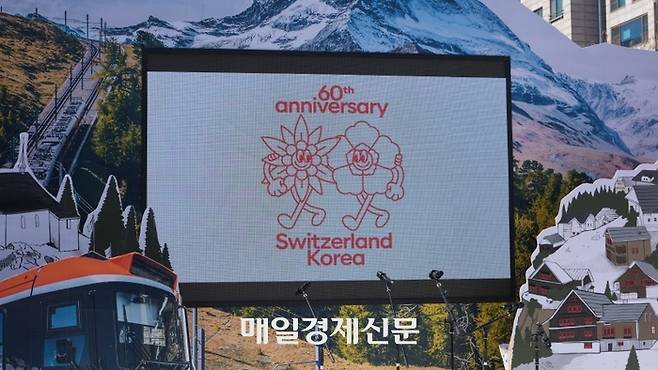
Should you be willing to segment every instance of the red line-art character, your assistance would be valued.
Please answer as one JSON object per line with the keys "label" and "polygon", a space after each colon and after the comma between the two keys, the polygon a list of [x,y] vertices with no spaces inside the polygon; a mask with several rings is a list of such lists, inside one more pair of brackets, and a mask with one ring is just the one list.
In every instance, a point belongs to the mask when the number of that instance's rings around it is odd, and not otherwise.
{"label": "red line-art character", "polygon": [[311,213],[311,224],[316,227],[322,224],[326,216],[326,211],[322,208],[312,205],[310,201],[312,193],[323,194],[323,182],[334,183],[332,175],[333,169],[328,166],[327,155],[336,147],[340,137],[334,137],[322,139],[322,128],[318,127],[310,132],[304,117],[300,115],[292,133],[286,126],[281,125],[281,138],[269,137],[260,137],[271,152],[262,160],[264,178],[262,183],[267,185],[268,194],[275,197],[280,197],[290,192],[296,204],[295,208],[290,214],[286,213],[279,214],[277,219],[280,225],[287,229],[292,229],[298,221],[303,211]]}
{"label": "red line-art character", "polygon": [[343,225],[348,229],[354,231],[360,227],[367,213],[375,215],[375,226],[382,229],[388,222],[391,214],[386,210],[373,205],[374,198],[380,194],[393,201],[398,201],[404,197],[404,171],[402,165],[402,156],[399,146],[386,135],[381,135],[378,129],[372,126],[367,121],[358,121],[347,128],[341,138],[341,145],[331,155],[330,162],[334,168],[333,173],[333,179],[336,184],[338,192],[342,194],[355,196],[360,206],[357,215],[345,215],[342,219]]}

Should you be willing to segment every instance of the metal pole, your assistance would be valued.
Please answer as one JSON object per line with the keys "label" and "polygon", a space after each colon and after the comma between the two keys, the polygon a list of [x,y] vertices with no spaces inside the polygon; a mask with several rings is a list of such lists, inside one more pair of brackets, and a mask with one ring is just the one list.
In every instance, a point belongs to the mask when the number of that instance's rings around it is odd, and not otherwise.
{"label": "metal pole", "polygon": [[[393,303],[391,292],[391,288],[389,282],[385,281],[386,290],[393,317],[393,318],[397,318],[397,313],[395,307]],[[400,353],[401,349],[400,345],[396,341],[396,370],[400,370],[401,365],[400,358]],[[406,353],[403,346],[402,348],[402,352],[406,367],[408,367],[408,363]]]}
{"label": "metal pole", "polygon": [[65,21],[64,23],[65,27],[68,27],[67,18],[67,12],[65,9],[64,14],[64,21]]}
{"label": "metal pole", "polygon": [[86,14],[86,38],[88,42],[89,40],[89,14]]}
{"label": "metal pole", "polygon": [[535,334],[534,343],[534,348],[535,354],[534,352],[535,358],[535,370],[539,370],[539,341],[536,335]]}
{"label": "metal pole", "polygon": [[315,360],[316,370],[323,370],[324,361],[323,346],[319,345],[315,346]]}
{"label": "metal pole", "polygon": [[197,350],[197,338],[198,316],[198,310],[197,308],[193,308],[192,313],[192,347],[191,349],[193,360],[196,368]]}
{"label": "metal pole", "polygon": [[454,345],[454,324],[452,320],[448,320],[449,322],[449,327],[450,347],[450,366],[451,370],[455,370],[455,366]]}
{"label": "metal pole", "polygon": [[[316,370],[323,370],[324,358],[324,346],[327,346],[329,356],[334,362],[333,353],[329,350],[327,342],[323,345],[316,345],[315,356],[316,356],[315,361],[316,366]],[[317,317],[313,309],[309,299],[307,291],[302,291],[301,293],[313,317],[317,322]]]}
{"label": "metal pole", "polygon": [[205,330],[199,327],[197,331],[197,341],[196,346],[197,350],[196,365],[196,370],[205,370]]}
{"label": "metal pole", "polygon": [[488,349],[487,342],[488,332],[488,328],[484,326],[483,331],[483,340],[484,352],[484,356],[483,367],[482,365],[483,370],[487,370],[489,369],[488,356]]}

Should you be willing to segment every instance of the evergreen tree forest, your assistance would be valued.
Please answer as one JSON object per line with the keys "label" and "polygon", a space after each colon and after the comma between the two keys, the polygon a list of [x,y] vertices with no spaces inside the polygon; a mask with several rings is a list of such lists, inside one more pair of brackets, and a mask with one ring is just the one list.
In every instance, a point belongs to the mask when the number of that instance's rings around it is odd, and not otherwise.
{"label": "evergreen tree forest", "polygon": [[595,216],[602,208],[602,206],[613,209],[622,217],[628,218],[629,214],[628,209],[628,201],[625,199],[626,193],[622,192],[617,192],[612,188],[605,188],[601,189],[596,189],[594,193],[587,192],[577,195],[563,211],[560,222],[567,223],[574,217],[583,223],[587,216],[591,214]]}
{"label": "evergreen tree forest", "polygon": [[[172,265],[169,256],[169,249],[166,243],[162,245],[159,240],[154,210],[150,208],[143,214],[141,224],[137,223],[138,216],[133,206],[128,206],[123,210],[121,195],[118,188],[117,181],[113,176],[109,176],[103,193],[96,209],[90,216],[89,222],[93,224],[91,232],[90,250],[105,256],[116,256],[134,252],[141,253],[171,269]],[[66,192],[66,185],[71,182],[69,180],[63,185]]]}
{"label": "evergreen tree forest", "polygon": [[99,105],[98,119],[91,138],[91,145],[93,154],[106,171],[105,175],[113,175],[117,177],[127,203],[134,204],[143,204],[140,186],[141,180],[141,132],[142,128],[141,105],[141,47],[163,47],[162,43],[146,32],[139,32],[133,47],[126,47],[114,42],[105,42],[103,46],[104,57],[97,77],[102,80],[102,88],[107,92],[105,97]]}

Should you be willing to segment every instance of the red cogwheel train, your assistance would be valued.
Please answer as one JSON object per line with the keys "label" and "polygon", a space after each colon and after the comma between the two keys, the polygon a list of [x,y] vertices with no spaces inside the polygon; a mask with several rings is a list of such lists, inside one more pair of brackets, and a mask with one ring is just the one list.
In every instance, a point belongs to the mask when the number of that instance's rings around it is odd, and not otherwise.
{"label": "red cogwheel train", "polygon": [[3,370],[36,369],[191,369],[185,310],[181,303],[176,273],[137,252],[108,259],[95,253],[85,255],[63,259],[25,272],[0,282],[0,351]]}

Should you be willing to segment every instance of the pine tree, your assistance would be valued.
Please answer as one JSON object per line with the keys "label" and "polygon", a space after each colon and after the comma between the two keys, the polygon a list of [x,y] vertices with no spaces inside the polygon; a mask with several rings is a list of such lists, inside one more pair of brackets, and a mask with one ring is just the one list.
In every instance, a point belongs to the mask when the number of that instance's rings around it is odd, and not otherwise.
{"label": "pine tree", "polygon": [[640,367],[636,351],[634,346],[632,346],[631,351],[630,349],[629,355],[625,369],[626,370],[640,370]]}
{"label": "pine tree", "polygon": [[69,175],[65,175],[59,190],[57,199],[62,209],[66,210],[79,215],[76,202],[74,196],[74,190],[71,177]]}
{"label": "pine tree", "polygon": [[604,293],[611,301],[612,299],[612,293],[610,287],[609,281],[607,281],[606,284]]}
{"label": "pine tree", "polygon": [[108,248],[113,256],[122,254],[125,250],[123,246],[123,238],[125,234],[122,213],[121,201],[115,176],[110,176],[107,182],[100,202],[97,208],[98,211],[94,226],[93,250],[103,255]]}
{"label": "pine tree", "polygon": [[127,206],[123,214],[125,231],[124,240],[124,244],[126,253],[135,252],[141,253],[142,252],[139,245],[137,229],[137,219],[136,212],[133,206]]}
{"label": "pine tree", "polygon": [[171,270],[173,270],[173,268],[171,264],[169,250],[167,244],[168,243],[164,243],[164,246],[162,250],[162,263],[163,265]]}
{"label": "pine tree", "polygon": [[146,256],[158,262],[162,263],[162,257],[161,246],[158,237],[154,211],[149,207],[145,213],[144,212],[140,229],[140,245]]}

